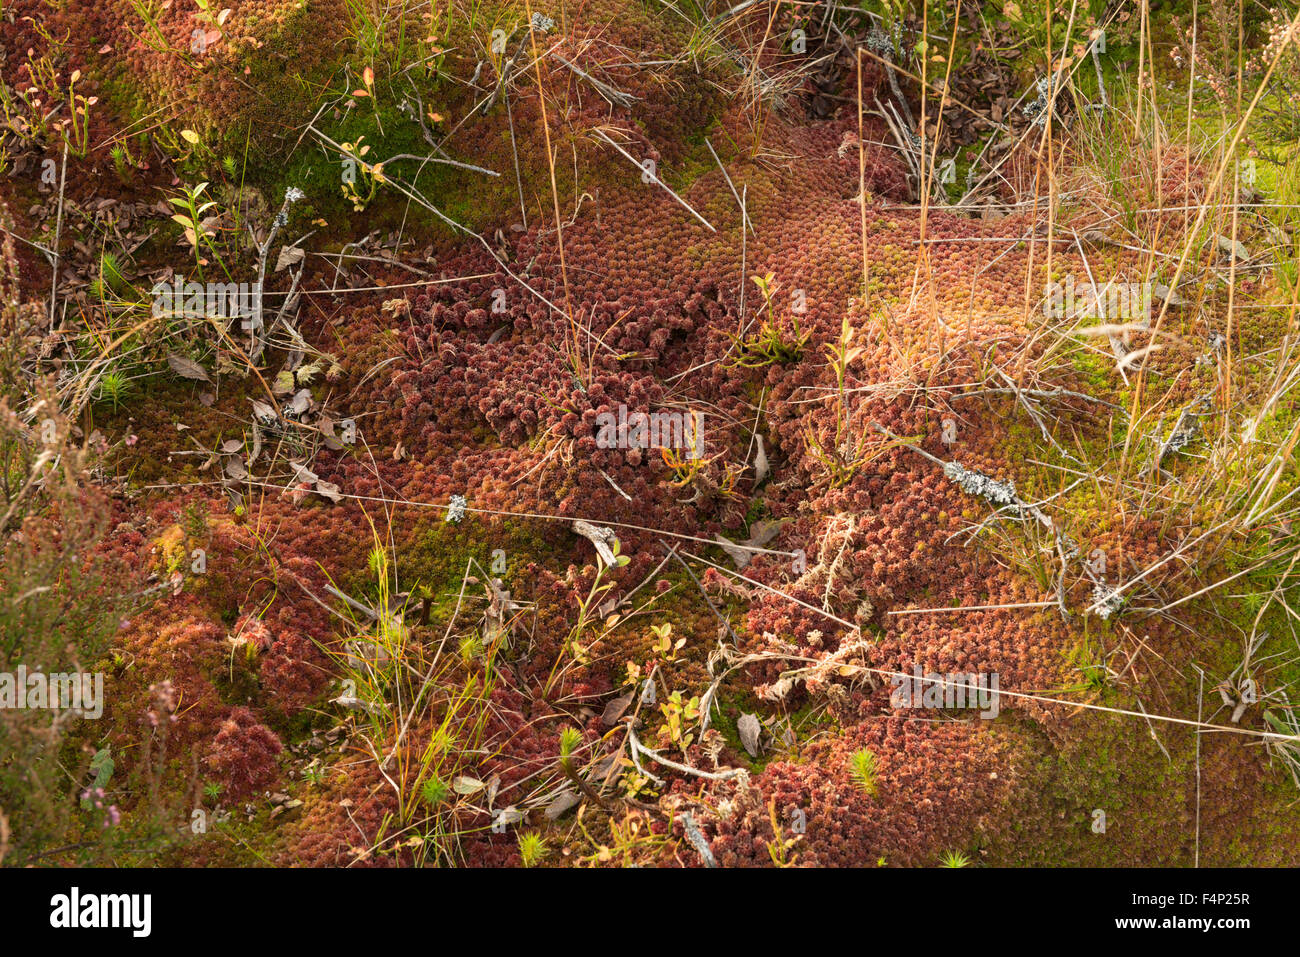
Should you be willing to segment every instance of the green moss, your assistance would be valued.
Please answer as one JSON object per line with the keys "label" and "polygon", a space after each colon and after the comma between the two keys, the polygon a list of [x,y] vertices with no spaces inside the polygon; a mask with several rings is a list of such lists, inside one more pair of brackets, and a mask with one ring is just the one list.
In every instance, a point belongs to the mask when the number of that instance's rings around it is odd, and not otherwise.
{"label": "green moss", "polygon": [[[751,773],[758,774],[772,761],[796,764],[804,763],[808,760],[803,751],[803,745],[814,735],[820,732],[838,733],[840,728],[826,708],[817,703],[809,701],[784,714],[794,735],[794,743],[788,747],[766,741],[758,757],[751,757],[745,749],[739,735],[737,723],[742,714],[754,714],[762,722],[772,714],[772,705],[758,698],[750,689],[742,687],[721,687],[718,693],[710,724],[723,735],[737,759],[746,764]],[[768,733],[765,725],[764,734],[765,740]]]}

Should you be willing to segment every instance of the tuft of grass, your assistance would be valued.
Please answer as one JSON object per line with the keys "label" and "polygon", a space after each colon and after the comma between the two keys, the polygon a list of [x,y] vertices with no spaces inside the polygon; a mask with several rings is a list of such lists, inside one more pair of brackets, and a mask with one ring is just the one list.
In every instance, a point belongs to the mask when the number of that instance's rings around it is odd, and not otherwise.
{"label": "tuft of grass", "polygon": [[576,729],[571,727],[567,727],[561,732],[560,739],[560,752],[562,760],[568,760],[581,743],[582,739],[581,733]]}
{"label": "tuft of grass", "polygon": [[518,844],[522,866],[528,868],[536,866],[549,852],[545,839],[537,831],[528,831],[520,834],[518,838]]}
{"label": "tuft of grass", "polygon": [[117,255],[109,251],[105,251],[101,254],[98,274],[91,279],[88,288],[89,296],[102,303],[120,303],[122,294],[131,290],[130,283],[123,274],[121,262]]}
{"label": "tuft of grass", "polygon": [[850,765],[851,774],[856,785],[869,797],[874,797],[877,792],[877,781],[878,765],[876,756],[870,750],[862,749],[855,753],[851,758]]}
{"label": "tuft of grass", "polygon": [[97,394],[97,401],[110,403],[116,412],[131,391],[131,383],[129,378],[123,373],[116,371],[104,373],[99,384]]}
{"label": "tuft of grass", "polygon": [[[338,666],[348,705],[361,712],[357,733],[371,759],[379,764],[396,793],[397,809],[364,850],[366,854],[394,855],[411,852],[414,866],[459,863],[462,850],[458,810],[465,799],[483,786],[474,775],[477,764],[492,753],[487,730],[491,695],[496,679],[495,657],[500,641],[485,643],[479,656],[467,662],[459,654],[445,654],[441,643],[426,644],[418,639],[419,584],[399,592],[397,570],[401,563],[391,541],[387,543],[371,525],[372,545],[366,560],[374,585],[363,594],[367,601],[354,603],[372,609],[375,617],[351,614],[357,609],[349,603],[344,641],[318,644]],[[413,834],[415,843],[398,839],[397,834]],[[331,583],[335,595],[344,594]]]}
{"label": "tuft of grass", "polygon": [[122,265],[117,255],[109,251],[105,251],[101,254],[100,267],[101,277],[108,286],[113,289],[119,289],[125,287],[128,283],[122,271]]}
{"label": "tuft of grass", "polygon": [[133,160],[128,149],[125,144],[117,143],[110,149],[110,156],[118,179],[124,184],[130,183],[132,176]]}
{"label": "tuft of grass", "polygon": [[424,781],[420,790],[421,799],[431,808],[436,808],[444,802],[451,792],[450,786],[438,776],[434,774]]}

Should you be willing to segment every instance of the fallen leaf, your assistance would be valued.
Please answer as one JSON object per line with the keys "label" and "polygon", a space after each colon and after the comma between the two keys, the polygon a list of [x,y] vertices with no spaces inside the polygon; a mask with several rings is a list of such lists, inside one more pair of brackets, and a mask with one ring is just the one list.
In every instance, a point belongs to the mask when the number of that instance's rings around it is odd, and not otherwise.
{"label": "fallen leaf", "polygon": [[1151,293],[1153,298],[1158,301],[1166,302],[1173,307],[1179,307],[1186,304],[1186,300],[1174,290],[1167,286],[1158,282],[1153,282],[1151,288]]}
{"label": "fallen leaf", "polygon": [[296,481],[309,484],[314,484],[319,481],[319,477],[311,470],[299,463],[290,461],[289,465],[295,471]]}
{"label": "fallen leaf", "polygon": [[342,495],[339,485],[323,480],[318,480],[315,485],[316,491],[336,504],[342,500]]}
{"label": "fallen leaf", "polygon": [[761,734],[761,725],[756,716],[748,713],[743,713],[737,722],[737,730],[742,744],[752,757],[759,757],[759,741]]}
{"label": "fallen leaf", "polygon": [[580,803],[581,799],[577,793],[572,790],[565,790],[558,795],[547,807],[543,813],[548,820],[556,820],[572,808]]}
{"label": "fallen leaf", "polygon": [[452,785],[452,789],[455,793],[467,796],[473,794],[484,788],[484,783],[478,779],[468,776],[461,775],[453,779]]}
{"label": "fallen leaf", "polygon": [[629,693],[612,700],[605,706],[601,719],[606,728],[616,725],[633,700],[633,693]]}
{"label": "fallen leaf", "polygon": [[765,546],[775,538],[785,522],[781,520],[760,520],[753,523],[750,527],[750,536],[744,544],[760,548]]}
{"label": "fallen leaf", "polygon": [[331,416],[322,414],[317,420],[316,426],[322,437],[322,440],[327,449],[334,451],[339,451],[345,447],[339,440],[334,431],[334,423]]}
{"label": "fallen leaf", "polygon": [[300,389],[294,396],[284,407],[284,414],[290,417],[299,418],[310,409],[312,401],[312,396],[309,389]]}
{"label": "fallen leaf", "polygon": [[754,470],[755,474],[754,481],[755,486],[761,485],[770,473],[770,468],[764,446],[764,441],[762,435],[756,435],[756,451],[754,459]]}
{"label": "fallen leaf", "polygon": [[1248,260],[1250,257],[1248,250],[1241,242],[1233,240],[1225,236],[1218,236],[1217,241],[1218,247],[1221,252],[1230,257],[1239,260]]}
{"label": "fallen leaf", "polygon": [[271,424],[275,422],[279,419],[279,415],[277,411],[270,406],[258,400],[251,400],[255,417],[266,424]]}
{"label": "fallen leaf", "polygon": [[330,700],[330,703],[334,703],[348,710],[372,713],[376,712],[376,706],[370,702],[365,701],[354,696],[340,696]]}
{"label": "fallen leaf", "polygon": [[303,260],[305,256],[305,251],[298,247],[294,246],[283,246],[279,251],[274,271],[279,272],[291,265],[295,265]]}
{"label": "fallen leaf", "polygon": [[516,823],[524,818],[523,813],[517,809],[513,804],[498,813],[496,820],[506,824]]}
{"label": "fallen leaf", "polygon": [[169,354],[166,360],[173,371],[185,378],[212,383],[208,373],[196,362],[186,357],[174,354]]}
{"label": "fallen leaf", "polygon": [[743,570],[753,557],[753,552],[738,545],[720,534],[715,534],[715,540],[731,559],[738,570]]}

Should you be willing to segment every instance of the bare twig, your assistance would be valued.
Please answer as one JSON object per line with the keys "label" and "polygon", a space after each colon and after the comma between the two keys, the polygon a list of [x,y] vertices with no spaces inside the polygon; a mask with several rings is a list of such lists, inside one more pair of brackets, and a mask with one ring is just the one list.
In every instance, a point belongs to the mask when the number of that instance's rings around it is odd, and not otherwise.
{"label": "bare twig", "polygon": [[[717,229],[667,185],[658,174],[652,174],[653,181],[667,192],[681,205],[712,232],[716,233]],[[601,129],[597,128],[593,132],[631,162],[640,170],[645,171],[641,163]]]}
{"label": "bare twig", "polygon": [[69,146],[65,138],[63,153],[59,194],[57,206],[55,235],[53,244],[51,292],[49,310],[49,319],[52,327],[55,318],[59,264],[61,257],[59,251],[60,244],[66,181],[66,165]]}

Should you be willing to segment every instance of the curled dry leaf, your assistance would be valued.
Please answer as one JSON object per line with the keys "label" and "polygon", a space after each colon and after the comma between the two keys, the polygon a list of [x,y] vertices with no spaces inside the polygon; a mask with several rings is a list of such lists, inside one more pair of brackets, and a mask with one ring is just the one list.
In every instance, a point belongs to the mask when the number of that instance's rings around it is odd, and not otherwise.
{"label": "curled dry leaf", "polygon": [[523,820],[524,814],[513,805],[510,805],[499,812],[496,819],[505,824],[512,824]]}
{"label": "curled dry leaf", "polygon": [[258,400],[251,400],[253,408],[254,415],[258,421],[265,425],[270,425],[275,423],[279,418],[279,413],[271,406]]}
{"label": "curled dry leaf", "polygon": [[335,434],[333,418],[327,414],[322,414],[316,422],[316,426],[322,436],[322,440],[327,449],[334,451],[340,451],[345,447]]}
{"label": "curled dry leaf", "polygon": [[279,272],[290,266],[300,263],[305,258],[305,251],[295,246],[284,246],[279,251],[274,271]]}
{"label": "curled dry leaf", "polygon": [[315,473],[305,466],[300,463],[291,461],[288,465],[295,471],[295,480],[304,483],[313,484],[319,481],[319,477]]}
{"label": "curled dry leaf", "polygon": [[751,757],[758,757],[760,752],[761,725],[755,714],[743,713],[737,721],[737,730],[742,744]]}
{"label": "curled dry leaf", "polygon": [[348,710],[372,713],[377,712],[377,707],[373,704],[353,696],[341,696],[331,699],[331,703],[336,704]]}
{"label": "curled dry leaf", "polygon": [[485,787],[484,782],[476,778],[466,775],[462,775],[453,779],[452,784],[452,789],[455,793],[466,796],[474,794]]}
{"label": "curled dry leaf", "polygon": [[1186,305],[1186,300],[1175,290],[1159,282],[1153,282],[1151,288],[1151,294],[1154,299],[1161,302],[1167,302],[1172,307],[1180,307]]}
{"label": "curled dry leaf", "polygon": [[573,807],[580,803],[581,797],[573,790],[565,790],[558,795],[547,807],[543,813],[548,820],[556,820]]}
{"label": "curled dry leaf", "polygon": [[633,699],[634,694],[630,692],[611,700],[606,704],[601,719],[603,724],[607,727],[611,727],[618,723],[630,705]]}
{"label": "curled dry leaf", "polygon": [[756,451],[754,459],[754,482],[756,486],[762,484],[770,474],[770,467],[766,453],[762,434],[756,436]]}
{"label": "curled dry leaf", "polygon": [[172,370],[183,377],[189,379],[201,381],[211,384],[212,381],[207,372],[196,362],[186,357],[174,354],[168,354],[167,361]]}
{"label": "curled dry leaf", "polygon": [[342,495],[340,487],[336,484],[322,480],[316,480],[315,489],[318,493],[336,504],[342,500]]}
{"label": "curled dry leaf", "polygon": [[1219,251],[1228,257],[1238,260],[1248,260],[1250,255],[1245,245],[1226,236],[1217,236],[1217,243]]}
{"label": "curled dry leaf", "polygon": [[313,401],[310,389],[300,389],[286,405],[283,410],[285,415],[292,418],[299,418],[309,411]]}
{"label": "curled dry leaf", "polygon": [[715,540],[732,560],[738,570],[743,570],[758,552],[778,534],[784,521],[757,521],[751,525],[749,538],[739,543],[735,543],[719,534],[715,534]]}
{"label": "curled dry leaf", "polygon": [[723,550],[732,560],[738,570],[743,570],[751,559],[753,553],[719,534],[715,534],[715,539]]}

